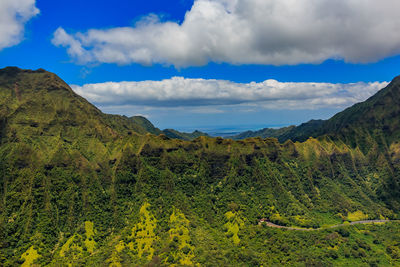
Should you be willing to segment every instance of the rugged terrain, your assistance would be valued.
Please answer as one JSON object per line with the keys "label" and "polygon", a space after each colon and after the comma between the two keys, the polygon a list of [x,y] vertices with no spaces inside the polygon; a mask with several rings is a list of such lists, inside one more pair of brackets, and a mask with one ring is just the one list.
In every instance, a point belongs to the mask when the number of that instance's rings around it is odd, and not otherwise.
{"label": "rugged terrain", "polygon": [[[162,265],[247,266],[316,265],[371,266],[400,264],[400,227],[398,222],[389,222],[382,225],[350,225],[332,229],[327,226],[368,219],[400,219],[399,170],[400,158],[399,121],[400,81],[397,77],[390,85],[365,102],[356,105],[304,132],[291,140],[280,142],[274,138],[250,138],[239,141],[201,136],[191,142],[170,138],[142,119],[105,114],[76,94],[57,75],[41,70],[35,71],[7,68],[0,71],[0,252],[0,263],[5,266],[37,264],[55,266],[67,265],[110,266]],[[258,222],[264,218],[275,224],[304,228],[329,228],[321,231],[294,231],[270,228]]]}

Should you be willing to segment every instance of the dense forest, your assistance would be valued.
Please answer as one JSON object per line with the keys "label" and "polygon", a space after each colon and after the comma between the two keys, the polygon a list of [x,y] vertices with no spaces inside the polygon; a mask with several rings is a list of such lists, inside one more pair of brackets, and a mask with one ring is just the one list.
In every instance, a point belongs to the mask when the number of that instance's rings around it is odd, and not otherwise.
{"label": "dense forest", "polygon": [[[0,72],[0,265],[97,266],[309,266],[385,266],[400,265],[400,214],[400,81],[399,77],[371,98],[311,127],[292,127],[281,133],[299,137],[282,139],[257,137],[240,140],[207,137],[197,132],[184,138],[174,131],[176,138],[171,138],[142,119],[105,114],[76,94],[57,76],[41,69],[34,71],[8,67]],[[280,225],[319,230],[300,231],[271,228],[259,220],[265,220]],[[350,225],[348,222],[372,219],[393,220],[386,223]],[[335,229],[328,226],[345,224]]]}

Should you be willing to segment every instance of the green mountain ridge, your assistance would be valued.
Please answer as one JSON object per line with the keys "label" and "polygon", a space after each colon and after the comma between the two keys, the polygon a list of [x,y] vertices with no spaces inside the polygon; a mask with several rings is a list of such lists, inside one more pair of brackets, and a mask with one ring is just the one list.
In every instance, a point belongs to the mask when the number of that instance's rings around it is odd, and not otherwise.
{"label": "green mountain ridge", "polygon": [[[291,231],[271,228],[259,223],[262,218],[280,225],[315,228],[366,219],[400,219],[399,179],[400,147],[397,136],[396,107],[381,108],[381,103],[394,104],[398,99],[389,100],[388,96],[395,98],[400,85],[396,80],[374,98],[356,109],[364,115],[339,115],[330,125],[341,125],[340,131],[329,132],[329,127],[324,128],[323,135],[300,142],[287,141],[281,144],[276,138],[249,138],[239,141],[201,136],[191,141],[172,139],[158,132],[146,119],[104,114],[84,99],[76,94],[57,76],[43,70],[34,71],[7,68],[0,71],[0,266],[36,265],[44,266],[285,266],[391,266],[400,264],[400,225],[395,222],[379,225],[356,225],[310,232]],[[374,114],[374,122],[365,114]]]}
{"label": "green mountain ridge", "polygon": [[142,116],[134,116],[129,118],[132,122],[141,126],[148,132],[155,135],[158,135],[163,133],[160,129],[156,128],[148,119]]}
{"label": "green mountain ridge", "polygon": [[[398,140],[400,136],[399,126],[396,120],[400,113],[399,100],[400,102],[400,93],[399,89],[400,79],[399,75],[385,88],[362,103],[358,103],[333,116],[333,117],[327,120],[311,120],[296,127],[276,129],[265,129],[258,131],[250,131],[234,136],[233,139],[243,139],[249,137],[276,137],[280,142],[284,142],[288,140],[304,142],[310,137],[316,137],[326,135],[336,138],[346,139],[346,142],[356,146],[365,147],[368,143],[368,138],[375,135],[381,135],[384,139],[390,143],[394,140]],[[363,140],[354,137],[361,137]]]}
{"label": "green mountain ridge", "polygon": [[382,138],[385,143],[389,144],[400,139],[400,127],[398,122],[398,118],[400,114],[400,76],[398,76],[386,87],[365,101],[361,103],[356,104],[337,114],[322,124],[320,128],[313,131],[312,135],[317,135],[326,134],[343,139],[355,146],[363,147],[367,142],[369,137],[376,138]]}
{"label": "green mountain ridge", "polygon": [[[0,112],[3,121],[11,119],[8,115],[14,112],[17,113],[20,111],[33,113],[37,111],[30,111],[25,109],[39,106],[41,101],[47,101],[46,97],[50,96],[49,103],[56,105],[56,115],[63,113],[64,117],[65,107],[63,110],[61,105],[68,106],[79,102],[78,111],[86,114],[81,114],[85,119],[90,120],[86,115],[94,116],[99,115],[104,127],[109,127],[121,134],[131,132],[142,134],[150,133],[155,135],[164,134],[168,136],[171,131],[162,131],[157,128],[148,120],[141,116],[126,117],[125,116],[105,114],[92,105],[83,98],[73,92],[71,88],[60,79],[54,75],[42,69],[36,71],[26,70],[22,70],[16,67],[8,67],[0,71],[0,83],[6,88],[8,88],[8,92],[3,92],[2,106]],[[197,132],[193,135],[176,131],[168,137],[189,140],[205,134]],[[5,105],[6,101],[10,101],[19,103],[19,110],[15,110],[9,105]],[[43,95],[41,89],[44,85],[50,87],[48,90],[49,95]],[[30,123],[25,119],[21,118],[21,124]],[[35,118],[30,118],[32,124],[36,125]],[[51,121],[50,116],[45,121]],[[52,121],[57,121],[55,116]],[[50,84],[45,84],[47,80]],[[72,120],[79,118],[70,118]],[[72,98],[66,98],[67,96]],[[49,116],[50,114],[44,115]]]}
{"label": "green mountain ridge", "polygon": [[173,129],[166,129],[162,131],[165,135],[171,138],[174,138],[183,140],[187,140],[187,141],[195,139],[201,136],[210,136],[207,134],[196,130],[191,133],[180,132]]}
{"label": "green mountain ridge", "polygon": [[287,126],[289,127],[284,127],[276,129],[274,128],[265,128],[260,130],[254,131],[247,131],[240,133],[236,135],[226,137],[226,138],[230,138],[234,140],[239,140],[247,138],[256,137],[267,138],[271,137],[275,138],[279,138],[289,132],[297,126]]}

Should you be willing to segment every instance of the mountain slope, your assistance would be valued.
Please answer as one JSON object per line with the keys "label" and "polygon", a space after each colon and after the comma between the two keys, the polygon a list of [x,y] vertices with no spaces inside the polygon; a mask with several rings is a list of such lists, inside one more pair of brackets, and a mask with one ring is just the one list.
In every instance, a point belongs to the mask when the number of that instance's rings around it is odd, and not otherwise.
{"label": "mountain slope", "polygon": [[253,137],[257,137],[266,138],[270,137],[277,138],[286,134],[286,133],[291,131],[296,126],[287,126],[289,127],[285,127],[276,129],[270,128],[266,128],[256,131],[249,131],[243,132],[233,136],[229,136],[225,138],[230,138],[234,140],[238,140]]}
{"label": "mountain slope", "polygon": [[73,131],[78,125],[80,129],[85,131],[87,135],[98,135],[104,138],[113,138],[119,134],[125,134],[129,131],[134,131],[143,134],[147,132],[141,125],[121,116],[104,114],[94,106],[78,95],[74,93],[70,87],[57,76],[43,70],[32,71],[28,70],[23,70],[13,67],[9,67],[4,69],[0,70],[0,85],[2,89],[0,92],[1,96],[0,103],[0,117],[3,122],[3,131],[7,130],[9,134],[14,131],[21,135],[23,133],[39,135],[52,136],[58,135],[74,137],[77,133]]}
{"label": "mountain slope", "polygon": [[[202,133],[191,135],[174,131],[174,135],[170,130],[164,132],[155,127],[152,123],[145,118],[140,116],[129,117],[124,116],[104,114],[94,106],[78,95],[74,93],[70,87],[55,75],[44,70],[30,71],[32,70],[24,70],[14,67],[9,67],[4,69],[0,70],[0,85],[3,89],[1,93],[0,108],[0,141],[6,124],[21,125],[30,125],[32,129],[25,128],[31,130],[33,129],[40,134],[46,134],[52,131],[56,131],[64,135],[69,134],[69,127],[74,128],[73,121],[78,120],[85,125],[85,130],[93,134],[97,131],[101,131],[96,133],[108,138],[117,134],[123,135],[134,132],[141,134],[151,133],[157,135],[164,133],[171,138],[176,138],[190,140],[206,134]],[[98,120],[100,124],[94,124]],[[45,101],[46,105],[42,105]]]}
{"label": "mountain slope", "polygon": [[296,127],[292,132],[282,138],[282,140],[290,138],[296,141],[304,141],[310,136],[317,137],[315,136],[327,135],[345,140],[354,146],[358,146],[365,149],[369,143],[368,138],[379,139],[384,138],[378,142],[382,141],[388,145],[395,140],[399,140],[400,134],[400,126],[398,120],[400,113],[400,77],[396,77],[390,84],[368,99],[361,103],[356,104],[337,114],[330,119],[325,121],[321,121],[316,125],[304,131],[300,127]]}
{"label": "mountain slope", "polygon": [[367,100],[357,104],[337,114],[327,121],[318,129],[314,131],[313,135],[321,135],[325,134],[335,136],[343,139],[355,146],[359,146],[363,148],[368,144],[368,140],[366,140],[369,136],[375,138],[384,138],[381,140],[389,144],[396,140],[399,140],[400,134],[400,124],[398,119],[400,115],[400,76],[395,78],[389,85]]}
{"label": "mountain slope", "polygon": [[163,133],[170,138],[174,138],[183,140],[187,140],[187,141],[195,139],[201,136],[208,136],[208,134],[195,130],[194,132],[190,133],[180,132],[173,129],[165,129],[164,128]]}
{"label": "mountain slope", "polygon": [[276,137],[281,142],[288,140],[304,142],[310,137],[316,137],[326,135],[335,138],[341,139],[355,147],[358,146],[363,149],[369,148],[371,138],[387,145],[400,138],[400,126],[398,120],[400,113],[400,77],[396,77],[388,86],[379,91],[379,92],[362,103],[358,103],[335,115],[331,118],[327,120],[312,120],[290,129],[286,128],[278,129],[270,133],[264,134],[263,130],[236,136],[234,138],[241,139],[248,137],[262,137],[267,136]]}
{"label": "mountain slope", "polygon": [[315,134],[316,130],[320,128],[325,122],[324,120],[311,120],[309,121],[301,124],[285,132],[277,137],[280,142],[284,142],[288,140],[299,141],[304,142],[302,141],[306,141],[309,137],[315,137],[319,136]]}
{"label": "mountain slope", "polygon": [[0,72],[1,115],[0,180],[0,265],[11,266],[32,262],[42,265],[59,266],[100,266],[105,264],[113,266],[185,266],[238,266],[311,265],[329,266],[336,265],[399,265],[398,252],[399,225],[395,223],[322,230],[314,233],[294,233],[262,227],[258,222],[265,218],[279,225],[303,227],[317,227],[364,219],[399,218],[400,198],[393,192],[400,149],[394,140],[390,145],[394,155],[378,150],[365,151],[348,143],[345,139],[326,136],[308,139],[304,143],[288,141],[282,144],[273,138],[251,138],[239,141],[201,136],[192,141],[170,139],[163,135],[142,134],[133,127],[148,132],[142,123],[133,124],[127,117],[104,114],[73,92],[56,75],[42,71],[30,71],[8,68]]}
{"label": "mountain slope", "polygon": [[157,135],[163,134],[168,137],[174,139],[176,139],[187,140],[187,141],[195,139],[201,136],[208,136],[208,134],[198,131],[197,130],[191,133],[187,133],[178,131],[173,129],[166,129],[162,130],[162,131],[154,126],[149,120],[144,117],[140,116],[136,116],[129,118],[134,124],[139,125],[143,128],[148,132],[152,134]]}

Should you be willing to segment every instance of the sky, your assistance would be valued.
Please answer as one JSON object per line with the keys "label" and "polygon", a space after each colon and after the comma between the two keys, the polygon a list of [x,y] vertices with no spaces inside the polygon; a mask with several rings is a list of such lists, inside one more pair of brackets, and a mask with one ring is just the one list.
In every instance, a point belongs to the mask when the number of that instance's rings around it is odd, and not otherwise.
{"label": "sky", "polygon": [[370,97],[400,73],[400,17],[397,13],[400,8],[399,0],[197,0],[117,0],[111,1],[93,0],[0,0],[0,67],[15,66],[26,69],[43,68],[60,76],[78,93],[107,113],[145,116],[159,128],[173,128],[186,131],[197,129],[208,131],[218,128],[241,129],[252,129],[300,124],[311,119],[326,119],[345,108]]}

